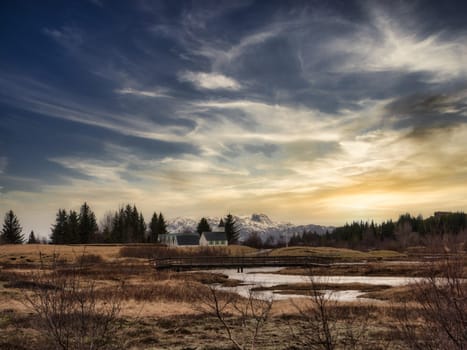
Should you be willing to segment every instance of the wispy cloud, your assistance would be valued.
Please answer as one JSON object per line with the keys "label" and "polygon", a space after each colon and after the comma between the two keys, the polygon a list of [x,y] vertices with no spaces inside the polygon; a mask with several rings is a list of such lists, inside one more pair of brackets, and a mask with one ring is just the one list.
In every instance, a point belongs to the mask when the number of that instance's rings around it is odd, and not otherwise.
{"label": "wispy cloud", "polygon": [[42,32],[47,36],[53,39],[59,44],[64,47],[71,50],[76,49],[84,43],[84,35],[83,31],[78,28],[69,26],[65,26],[59,29],[43,28]]}
{"label": "wispy cloud", "polygon": [[206,57],[210,59],[214,68],[219,69],[223,68],[225,69],[227,65],[233,63],[235,59],[243,55],[247,49],[249,49],[257,45],[265,43],[268,40],[275,37],[283,30],[282,25],[273,24],[271,27],[259,30],[256,32],[248,34],[243,37],[236,43],[226,42],[216,42],[200,40],[199,45],[193,47],[193,53]]}
{"label": "wispy cloud", "polygon": [[51,158],[48,160],[59,164],[66,168],[74,170],[92,178],[94,181],[103,182],[119,182],[121,178],[121,174],[120,173],[126,170],[126,165],[115,161],[98,161],[94,159],[84,159],[73,157],[63,157],[59,158]]}
{"label": "wispy cloud", "polygon": [[[41,114],[45,116],[103,128],[124,135],[171,142],[183,141],[182,135],[190,131],[189,127],[174,123],[163,125],[144,116],[138,118],[118,110],[114,110],[103,107],[94,101],[87,101],[83,103],[70,96],[67,92],[44,83],[38,82],[33,79],[15,76],[0,78],[0,86],[8,87],[14,95],[14,99],[3,99],[4,104],[15,106],[23,110]],[[130,94],[141,96],[141,91],[130,90]]]}
{"label": "wispy cloud", "polygon": [[178,74],[179,81],[186,81],[191,83],[198,88],[212,90],[220,89],[233,90],[241,90],[241,84],[234,79],[219,73],[211,73],[199,72],[183,71]]}
{"label": "wispy cloud", "polygon": [[160,98],[165,97],[169,97],[171,96],[167,94],[167,90],[163,89],[158,89],[149,91],[143,90],[139,90],[131,88],[124,88],[122,89],[118,89],[114,91],[117,93],[123,95],[132,95],[145,97]]}
{"label": "wispy cloud", "polygon": [[[306,140],[337,140],[341,137],[342,127],[356,117],[356,113],[345,111],[338,115],[332,115],[304,106],[296,106],[272,104],[245,99],[241,100],[232,100],[225,100],[216,101],[209,100],[197,102],[192,106],[195,108],[199,108],[200,112],[216,115],[224,126],[221,130],[226,130],[225,136],[230,140],[234,137],[238,140],[250,140],[272,141],[276,143]],[[231,118],[227,111],[236,111]],[[367,107],[370,111],[373,107],[374,102]],[[238,115],[244,115],[244,118],[239,118]],[[367,113],[366,109],[359,113]],[[366,123],[371,123],[371,117]]]}
{"label": "wispy cloud", "polygon": [[[430,72],[436,80],[445,81],[467,74],[467,68],[465,64],[465,58],[467,54],[467,34],[462,32],[451,34],[440,32],[418,32],[413,29],[418,27],[412,23],[410,30],[402,19],[389,14],[373,4],[367,10],[372,21],[371,25],[357,27],[346,35],[342,37],[331,38],[324,48],[328,55],[347,56],[334,70],[342,72],[375,71]],[[420,20],[415,14],[410,19],[416,22]]]}

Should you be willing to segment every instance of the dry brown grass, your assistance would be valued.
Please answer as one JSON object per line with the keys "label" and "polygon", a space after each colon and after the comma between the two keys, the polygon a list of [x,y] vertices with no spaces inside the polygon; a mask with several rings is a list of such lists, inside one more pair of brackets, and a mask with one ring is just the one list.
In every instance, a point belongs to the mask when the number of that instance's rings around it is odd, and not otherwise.
{"label": "dry brown grass", "polygon": [[[370,292],[374,292],[386,290],[390,288],[389,286],[385,285],[379,285],[360,283],[314,283],[313,286],[316,290],[324,291],[325,290],[339,291],[352,290],[356,290],[369,293]],[[296,284],[289,284],[279,285],[272,287],[257,287],[252,289],[255,291],[264,291],[271,290],[275,291],[280,294],[293,294],[310,295],[310,283],[298,283]]]}
{"label": "dry brown grass", "polygon": [[2,245],[0,252],[0,264],[29,264],[40,263],[41,259],[45,262],[49,262],[57,256],[67,262],[72,262],[82,255],[98,255],[105,261],[112,261],[119,257],[119,250],[122,245],[54,245],[32,244],[26,244],[24,245]]}
{"label": "dry brown grass", "polygon": [[404,258],[407,256],[396,251],[382,250],[376,250],[368,252],[364,252],[350,249],[329,247],[295,247],[278,248],[273,250],[268,254],[271,256],[309,256],[347,260],[370,260],[387,259]]}
{"label": "dry brown grass", "polygon": [[[229,349],[229,344],[216,320],[202,313],[196,306],[206,290],[204,285],[216,283],[224,284],[234,283],[221,274],[214,274],[207,272],[185,272],[155,271],[146,258],[129,258],[120,256],[121,245],[107,246],[79,246],[18,245],[4,246],[0,255],[0,348],[28,349],[33,348],[48,348],[42,342],[40,322],[32,317],[22,301],[26,293],[31,293],[32,288],[48,288],[32,284],[29,277],[39,270],[41,256],[46,262],[58,257],[62,263],[57,271],[62,276],[70,275],[78,265],[83,279],[95,281],[98,300],[104,303],[115,287],[124,282],[124,291],[121,295],[121,316],[124,325],[116,334],[123,348],[144,349],[184,349],[188,347],[204,349]],[[414,308],[413,299],[411,287],[396,287],[368,293],[367,296],[387,301],[373,306],[369,310],[361,309],[348,311],[356,305],[341,304],[335,311],[345,323],[349,314],[356,322],[363,317],[365,310],[369,312],[368,349],[405,348],[391,331],[401,310],[397,305],[409,305]],[[300,349],[290,338],[290,327],[305,327],[306,325],[297,313],[296,304],[307,303],[306,299],[296,299],[294,304],[287,300],[276,301],[272,307],[270,323],[265,325],[264,332],[258,340],[258,349]],[[317,274],[404,275],[413,276],[421,271],[421,266],[414,264],[394,264],[380,261],[362,265],[346,265],[312,271]],[[313,254],[334,254],[348,257],[376,255],[374,253],[356,253],[348,250],[320,248]],[[256,251],[233,246],[231,254],[245,255]],[[365,289],[362,285],[346,286],[346,288]],[[306,286],[294,286],[306,294]],[[231,321],[235,322],[236,316],[233,312]],[[324,284],[321,288],[335,288]],[[381,252],[381,256],[391,254]],[[301,251],[294,250],[299,256]],[[286,291],[288,286],[282,286]]]}
{"label": "dry brown grass", "polygon": [[382,290],[370,291],[361,296],[364,298],[369,298],[374,299],[391,302],[393,303],[406,302],[412,301],[414,297],[413,292],[413,286],[409,285],[405,286],[401,286],[393,287]]}
{"label": "dry brown grass", "polygon": [[199,256],[240,256],[254,254],[256,249],[244,246],[235,245],[229,246],[207,247],[202,246],[186,247],[169,247],[158,245],[135,245],[133,246],[125,246],[120,249],[119,254],[120,257],[127,257],[151,259],[156,258],[192,257]]}

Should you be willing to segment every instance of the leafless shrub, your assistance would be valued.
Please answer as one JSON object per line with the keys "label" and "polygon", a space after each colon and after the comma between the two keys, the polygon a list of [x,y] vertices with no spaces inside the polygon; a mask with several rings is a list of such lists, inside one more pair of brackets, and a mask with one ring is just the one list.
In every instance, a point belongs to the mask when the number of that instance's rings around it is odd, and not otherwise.
{"label": "leafless shrub", "polygon": [[434,263],[430,273],[427,277],[413,285],[413,294],[416,305],[405,304],[403,311],[398,314],[399,328],[400,335],[406,344],[413,349],[467,349],[467,282],[464,267],[465,263],[461,255],[446,255],[445,260]]}
{"label": "leafless shrub", "polygon": [[221,324],[234,348],[239,350],[250,349],[255,349],[262,330],[268,320],[273,303],[272,298],[267,300],[255,298],[255,293],[250,291],[248,298],[243,298],[233,293],[222,292],[212,285],[205,287],[206,292],[201,294],[201,310],[215,316]]}
{"label": "leafless shrub", "polygon": [[333,328],[336,323],[330,307],[332,300],[317,288],[314,288],[314,283],[312,279],[310,290],[310,299],[311,305],[303,307],[300,307],[296,304],[295,304],[298,311],[305,321],[306,323],[307,329],[298,331],[293,333],[294,337],[302,344],[312,349],[325,349],[329,350],[335,348],[337,341],[334,334],[335,333]]}
{"label": "leafless shrub", "polygon": [[364,340],[368,331],[369,317],[371,306],[361,307],[363,306],[340,306],[338,301],[332,298],[332,293],[322,291],[320,284],[318,284],[310,270],[310,281],[309,298],[305,301],[301,303],[295,303],[296,309],[304,322],[302,327],[298,328],[290,327],[292,335],[295,341],[305,348],[314,350],[353,349],[365,349]]}
{"label": "leafless shrub", "polygon": [[123,285],[116,286],[113,293],[107,293],[103,301],[99,296],[99,288],[94,280],[84,278],[80,272],[81,266],[68,267],[66,275],[60,272],[60,267],[55,263],[48,269],[43,269],[36,272],[31,276],[32,288],[31,293],[25,293],[26,305],[42,320],[47,336],[56,349],[76,349],[80,350],[89,349],[97,349],[105,347],[112,343],[113,332],[118,324],[117,320],[120,311],[121,293]]}

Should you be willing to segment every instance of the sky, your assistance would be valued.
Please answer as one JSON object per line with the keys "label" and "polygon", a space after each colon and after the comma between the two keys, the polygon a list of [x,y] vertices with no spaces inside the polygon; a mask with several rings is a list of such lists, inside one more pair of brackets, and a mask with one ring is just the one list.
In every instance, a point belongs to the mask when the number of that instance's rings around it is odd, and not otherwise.
{"label": "sky", "polygon": [[428,216],[437,210],[467,211],[467,1],[207,1],[109,1],[52,1],[2,0],[0,12],[0,214],[12,209],[18,216],[26,234],[32,229],[40,236],[48,236],[59,208],[78,210],[86,200],[99,218],[126,203],[135,204],[148,220],[154,211],[163,212],[166,218],[181,216],[195,217],[265,213],[275,220],[332,225],[363,219],[385,220],[406,212]]}

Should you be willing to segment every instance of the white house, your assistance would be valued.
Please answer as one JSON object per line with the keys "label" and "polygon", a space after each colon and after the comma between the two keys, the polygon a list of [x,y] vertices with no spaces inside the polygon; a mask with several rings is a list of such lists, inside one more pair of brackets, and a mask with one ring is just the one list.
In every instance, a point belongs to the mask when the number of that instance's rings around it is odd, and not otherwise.
{"label": "white house", "polygon": [[228,242],[227,237],[225,232],[203,232],[199,240],[199,245],[202,246],[227,246]]}

